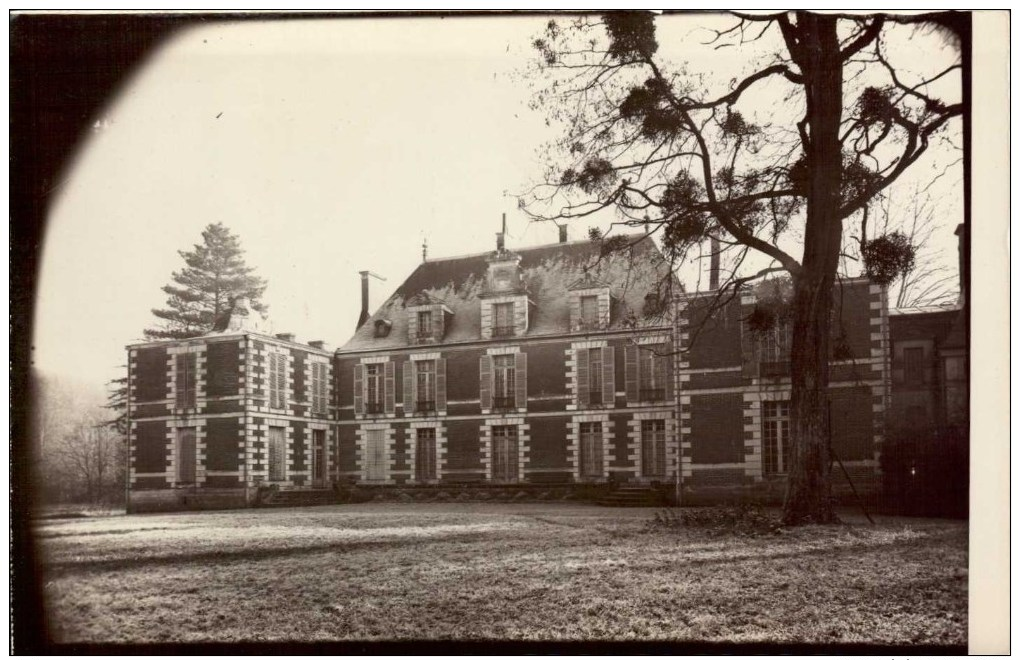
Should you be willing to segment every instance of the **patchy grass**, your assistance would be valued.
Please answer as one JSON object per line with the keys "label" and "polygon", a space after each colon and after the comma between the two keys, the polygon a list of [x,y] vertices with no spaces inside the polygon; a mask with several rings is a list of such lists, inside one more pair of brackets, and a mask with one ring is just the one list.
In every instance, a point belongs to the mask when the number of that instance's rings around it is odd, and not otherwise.
{"label": "patchy grass", "polygon": [[967,526],[959,522],[880,518],[876,527],[851,517],[849,526],[800,528],[765,537],[725,537],[648,525],[655,511],[560,504],[370,504],[344,506],[39,521],[35,527],[43,549],[44,589],[52,638],[59,642],[147,642],[434,639],[600,640],[608,639],[834,643],[962,644],[966,642]]}

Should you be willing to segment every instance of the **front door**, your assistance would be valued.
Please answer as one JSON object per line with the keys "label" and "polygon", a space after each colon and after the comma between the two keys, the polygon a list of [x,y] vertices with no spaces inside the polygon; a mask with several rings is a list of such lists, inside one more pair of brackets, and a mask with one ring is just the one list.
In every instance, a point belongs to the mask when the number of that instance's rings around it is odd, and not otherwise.
{"label": "front door", "polygon": [[326,453],[325,430],[313,430],[312,472],[312,486],[318,488],[326,487]]}
{"label": "front door", "polygon": [[492,455],[493,480],[506,483],[515,483],[518,479],[518,443],[517,426],[492,426],[493,457]]}
{"label": "front door", "polygon": [[386,481],[387,472],[384,431],[381,429],[372,429],[366,431],[366,481]]}

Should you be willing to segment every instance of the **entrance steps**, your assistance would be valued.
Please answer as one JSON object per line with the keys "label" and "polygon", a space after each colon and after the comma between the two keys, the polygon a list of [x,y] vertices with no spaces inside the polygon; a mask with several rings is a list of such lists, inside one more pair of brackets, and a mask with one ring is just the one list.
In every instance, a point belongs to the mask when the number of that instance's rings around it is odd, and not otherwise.
{"label": "entrance steps", "polygon": [[603,506],[626,507],[653,507],[662,505],[662,498],[660,492],[653,487],[640,485],[642,486],[622,486],[599,499],[597,503]]}

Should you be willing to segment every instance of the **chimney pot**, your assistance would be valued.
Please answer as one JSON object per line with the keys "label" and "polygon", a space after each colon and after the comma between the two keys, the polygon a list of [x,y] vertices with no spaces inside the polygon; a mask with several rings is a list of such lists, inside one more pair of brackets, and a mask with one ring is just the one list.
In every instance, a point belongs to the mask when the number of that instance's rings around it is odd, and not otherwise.
{"label": "chimney pot", "polygon": [[712,237],[710,241],[710,261],[709,286],[710,290],[717,290],[719,286],[720,256],[720,244],[718,238]]}
{"label": "chimney pot", "polygon": [[356,329],[358,329],[369,319],[369,311],[368,313],[369,302],[368,279],[369,271],[365,270],[359,272],[361,279],[361,310]]}
{"label": "chimney pot", "polygon": [[295,341],[295,333],[277,333],[276,338],[284,341],[293,342]]}
{"label": "chimney pot", "polygon": [[559,243],[567,243],[567,225],[558,225],[559,233]]}

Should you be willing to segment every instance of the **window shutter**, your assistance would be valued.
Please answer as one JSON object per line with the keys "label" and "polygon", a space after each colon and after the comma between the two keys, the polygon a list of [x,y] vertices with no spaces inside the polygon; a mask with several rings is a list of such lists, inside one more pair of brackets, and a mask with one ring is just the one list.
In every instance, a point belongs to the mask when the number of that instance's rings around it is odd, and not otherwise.
{"label": "window shutter", "polygon": [[442,340],[445,333],[445,313],[441,307],[437,307],[433,309],[433,337],[437,342]]}
{"label": "window shutter", "polygon": [[[663,368],[665,372],[665,396],[667,401],[673,401],[674,397],[675,383],[674,363],[675,355],[665,355],[660,358],[663,364]],[[663,345],[663,350],[669,351],[668,345]]]}
{"label": "window shutter", "polygon": [[577,385],[577,404],[579,408],[587,408],[590,402],[589,389],[590,380],[589,367],[589,349],[585,348],[575,349]]}
{"label": "window shutter", "polygon": [[520,352],[515,355],[515,364],[516,406],[519,408],[526,408],[527,404],[527,353]]}
{"label": "window shutter", "polygon": [[274,353],[268,353],[269,388],[269,406],[273,408],[278,408],[279,406],[277,393],[278,389],[277,355]]}
{"label": "window shutter", "polygon": [[479,359],[480,371],[480,377],[479,381],[480,391],[480,403],[483,410],[492,409],[492,356],[484,355]]}
{"label": "window shutter", "polygon": [[417,309],[412,308],[408,313],[408,338],[410,343],[414,344],[418,343],[418,326]]}
{"label": "window shutter", "polygon": [[639,347],[634,345],[627,345],[625,348],[625,389],[627,401],[632,402],[639,402],[639,394],[638,353]]}
{"label": "window shutter", "polygon": [[414,362],[410,360],[405,360],[402,365],[403,375],[403,408],[405,416],[411,415],[414,411],[414,382],[415,378],[414,369]]}
{"label": "window shutter", "polygon": [[364,414],[364,366],[360,364],[354,365],[354,383],[353,387],[354,401],[354,410],[356,414]]}
{"label": "window shutter", "polygon": [[662,387],[665,395],[669,389],[667,383],[671,378],[671,374],[668,373],[667,366],[668,356],[664,354],[669,352],[668,346],[664,344],[656,344],[653,350],[653,363],[655,371],[655,379],[656,387]]}
{"label": "window shutter", "polygon": [[603,393],[602,398],[604,406],[613,406],[615,402],[615,354],[614,347],[608,346],[603,349]]}
{"label": "window shutter", "polygon": [[436,411],[445,412],[447,407],[446,390],[446,358],[440,358],[436,360],[436,374],[435,395]]}
{"label": "window shutter", "polygon": [[387,361],[384,365],[384,373],[385,377],[384,386],[385,390],[384,395],[384,412],[392,415],[395,411],[395,363],[392,361]]}

